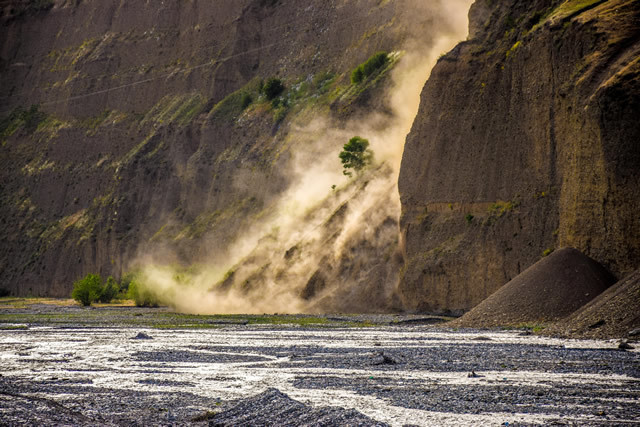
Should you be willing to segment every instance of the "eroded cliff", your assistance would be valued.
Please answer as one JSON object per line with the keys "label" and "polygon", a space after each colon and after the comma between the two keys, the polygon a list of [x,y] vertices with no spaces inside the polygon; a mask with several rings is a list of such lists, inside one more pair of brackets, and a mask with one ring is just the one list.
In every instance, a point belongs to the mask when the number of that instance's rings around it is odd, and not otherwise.
{"label": "eroded cliff", "polygon": [[584,1],[539,0],[530,2],[477,0],[470,10],[470,38],[439,59],[422,94],[420,110],[406,144],[399,182],[402,205],[401,229],[405,264],[399,294],[406,308],[414,310],[461,312],[470,309],[543,256],[560,247],[575,247],[604,265],[619,278],[635,270],[640,263],[640,155],[640,3],[632,0]]}
{"label": "eroded cliff", "polygon": [[[182,269],[229,268],[229,276],[250,260],[251,251],[243,249],[248,258],[227,259],[240,234],[249,234],[252,245],[279,237],[276,224],[265,219],[279,215],[280,199],[293,184],[302,183],[298,196],[305,198],[319,185],[328,196],[337,183],[335,194],[341,194],[343,182],[304,177],[297,159],[306,155],[306,169],[329,154],[340,173],[337,153],[350,132],[384,128],[395,117],[386,96],[391,85],[390,71],[405,59],[406,49],[429,51],[436,36],[454,33],[446,7],[405,0],[294,1],[290,0],[150,1],[16,0],[3,5],[0,52],[1,179],[0,286],[17,295],[69,296],[73,281],[90,272],[119,277],[145,255],[155,262],[177,266],[169,276],[180,277]],[[357,285],[375,273],[359,274],[359,270],[389,272],[392,286],[398,265],[386,263],[395,251],[398,236],[387,231],[397,227],[397,203],[390,202],[391,218],[386,213],[367,226],[384,232],[384,240],[372,245],[357,239],[345,246],[369,254],[364,266],[350,256],[303,266],[298,285],[290,289],[309,300],[314,278],[340,265],[340,276]],[[393,53],[389,66],[356,88],[350,81],[350,70],[378,50]],[[272,102],[259,90],[270,77],[278,77],[287,89]],[[335,199],[336,205],[325,205],[326,225],[344,200]],[[214,286],[224,270],[199,281],[205,289]],[[284,253],[265,253],[280,260],[291,247],[281,240],[276,247]],[[310,242],[302,224],[300,242]],[[388,197],[397,197],[394,189],[388,189]],[[371,113],[378,114],[374,120],[365,119]]]}

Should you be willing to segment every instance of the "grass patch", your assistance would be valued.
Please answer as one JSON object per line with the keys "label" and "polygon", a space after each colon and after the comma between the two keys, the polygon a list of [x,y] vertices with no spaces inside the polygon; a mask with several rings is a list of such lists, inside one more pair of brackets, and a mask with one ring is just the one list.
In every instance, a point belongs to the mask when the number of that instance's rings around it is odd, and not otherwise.
{"label": "grass patch", "polygon": [[[127,301],[116,304],[96,304],[93,309],[84,309],[70,300],[15,298],[0,299],[0,329],[21,325],[61,325],[82,327],[115,326],[157,329],[212,329],[251,325],[255,326],[327,328],[361,328],[380,326],[368,320],[361,320],[346,316],[341,319],[307,315],[198,315],[170,312],[166,307],[154,308],[132,307],[133,301]],[[50,311],[41,312],[29,311],[29,306],[36,303],[43,303],[61,307],[51,307]],[[3,308],[25,308],[19,312],[3,313]]]}
{"label": "grass patch", "polygon": [[547,21],[557,19],[565,19],[575,16],[584,11],[603,3],[608,0],[568,0],[553,9],[553,7],[536,12],[531,19],[532,26],[525,34],[535,31],[547,22]]}
{"label": "grass patch", "polygon": [[502,217],[506,214],[512,212],[521,204],[517,201],[500,201],[500,200],[489,206],[488,212],[489,216],[484,224],[489,225],[494,223],[498,219]]}
{"label": "grass patch", "polygon": [[506,58],[508,58],[511,56],[513,56],[516,51],[521,47],[522,43],[521,41],[517,41],[506,53]]}
{"label": "grass patch", "polygon": [[330,95],[333,102],[346,106],[350,105],[354,101],[365,91],[369,89],[376,88],[381,81],[385,78],[390,70],[392,70],[402,56],[402,52],[392,52],[387,55],[387,59],[384,64],[374,70],[369,76],[365,76],[357,83],[352,83],[348,88],[338,88],[334,89],[334,93]]}
{"label": "grass patch", "polygon": [[234,120],[240,116],[242,112],[261,99],[261,91],[263,84],[260,79],[254,78],[243,87],[228,95],[214,106],[209,112],[209,119],[228,120]]}
{"label": "grass patch", "polygon": [[568,0],[563,3],[550,14],[550,18],[560,17],[564,17],[573,16],[582,11],[595,5],[602,3],[607,0]]}
{"label": "grass patch", "polygon": [[29,326],[25,325],[0,325],[0,330],[27,330]]}
{"label": "grass patch", "polygon": [[155,124],[176,124],[182,127],[189,125],[204,109],[207,101],[203,96],[196,92],[181,95],[165,96],[145,115],[140,124],[144,125],[148,123]]}
{"label": "grass patch", "polygon": [[3,142],[21,128],[30,134],[36,131],[41,122],[43,122],[47,117],[46,113],[40,111],[38,105],[33,105],[28,109],[21,107],[17,107],[7,116],[0,120],[0,142]]}

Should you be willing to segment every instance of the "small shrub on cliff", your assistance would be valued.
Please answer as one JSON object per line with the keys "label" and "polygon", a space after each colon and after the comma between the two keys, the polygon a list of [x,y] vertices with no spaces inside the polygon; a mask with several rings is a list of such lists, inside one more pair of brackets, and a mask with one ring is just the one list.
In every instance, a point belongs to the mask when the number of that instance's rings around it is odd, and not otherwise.
{"label": "small shrub on cliff", "polygon": [[364,74],[361,66],[360,66],[353,70],[351,77],[351,81],[353,84],[357,84],[361,82],[364,78]]}
{"label": "small shrub on cliff", "polygon": [[339,155],[341,161],[344,169],[342,174],[351,177],[352,173],[351,169],[359,172],[372,163],[374,154],[372,150],[368,148],[369,146],[369,140],[356,136],[351,138],[348,143],[344,145],[343,150]]}
{"label": "small shrub on cliff", "polygon": [[266,98],[270,101],[274,99],[278,96],[283,92],[285,88],[281,80],[277,78],[269,78],[263,87],[262,90]]}
{"label": "small shrub on cliff", "polygon": [[38,105],[32,105],[28,110],[21,107],[16,108],[7,116],[0,120],[0,141],[11,136],[14,133],[21,127],[25,129],[29,133],[33,133],[37,128],[39,124],[47,118],[47,116],[44,112],[40,111]]}
{"label": "small shrub on cliff", "polygon": [[389,55],[385,52],[378,52],[370,57],[369,59],[354,69],[351,76],[351,80],[353,84],[358,84],[384,66],[389,62]]}
{"label": "small shrub on cliff", "polygon": [[99,298],[102,292],[102,280],[99,274],[88,274],[87,276],[75,282],[71,296],[75,300],[85,306],[89,306]]}

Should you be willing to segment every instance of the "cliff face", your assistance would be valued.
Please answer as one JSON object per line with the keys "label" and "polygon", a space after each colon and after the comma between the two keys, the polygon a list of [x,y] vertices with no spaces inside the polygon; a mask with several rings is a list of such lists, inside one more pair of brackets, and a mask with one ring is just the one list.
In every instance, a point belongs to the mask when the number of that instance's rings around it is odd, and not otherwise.
{"label": "cliff face", "polygon": [[402,206],[401,227],[405,266],[399,294],[406,307],[415,310],[462,312],[471,308],[554,248],[573,246],[608,267],[618,278],[627,275],[640,264],[640,157],[640,3],[632,0],[582,1],[539,0],[531,2],[477,0],[470,12],[470,38],[440,59],[422,93],[420,110],[406,143],[399,182]]}
{"label": "cliff face", "polygon": [[[150,1],[88,0],[12,1],[2,5],[0,36],[0,200],[0,287],[16,295],[69,296],[73,281],[91,272],[120,277],[139,256],[152,253],[163,262],[187,265],[207,262],[228,250],[235,237],[272,210],[274,201],[292,182],[291,164],[296,144],[311,143],[291,131],[308,125],[314,117],[323,116],[339,129],[364,107],[386,113],[381,90],[372,84],[360,92],[350,89],[350,70],[376,52],[400,50],[419,28],[447,29],[433,7],[412,8],[409,0],[316,0],[301,2],[292,0]],[[287,88],[279,105],[269,102],[258,92],[262,82],[277,75]],[[379,250],[385,251],[398,240],[393,235]],[[423,36],[419,42],[428,47],[432,41]],[[325,182],[326,191],[338,182]]]}

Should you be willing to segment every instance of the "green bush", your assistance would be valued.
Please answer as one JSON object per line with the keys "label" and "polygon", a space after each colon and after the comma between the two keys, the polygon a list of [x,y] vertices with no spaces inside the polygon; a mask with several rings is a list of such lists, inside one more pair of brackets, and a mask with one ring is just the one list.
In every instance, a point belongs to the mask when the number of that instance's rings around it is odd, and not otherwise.
{"label": "green bush", "polygon": [[123,298],[127,298],[130,283],[135,280],[137,273],[135,272],[126,272],[122,277],[119,286],[119,297]]}
{"label": "green bush", "polygon": [[353,84],[358,84],[366,78],[370,76],[383,67],[389,62],[389,55],[385,52],[378,52],[370,57],[369,59],[354,69],[351,76],[351,80]]}
{"label": "green bush", "polygon": [[32,105],[28,110],[21,107],[16,108],[7,116],[0,120],[0,141],[10,136],[22,126],[28,133],[33,133],[37,128],[39,124],[47,118],[46,113],[40,111],[38,105]]}
{"label": "green bush", "polygon": [[354,69],[351,75],[351,81],[353,84],[357,84],[361,82],[364,78],[364,73],[362,67],[363,66],[359,66],[355,69]]}
{"label": "green bush", "polygon": [[336,77],[334,73],[328,71],[317,74],[313,77],[312,84],[318,94],[324,94],[328,92],[331,84],[335,81]]}
{"label": "green bush", "polygon": [[472,214],[467,214],[465,217],[466,220],[468,224],[472,224],[474,217]]}
{"label": "green bush", "polygon": [[244,93],[242,96],[241,105],[242,110],[244,110],[252,104],[253,100],[252,96],[248,93]]}
{"label": "green bush", "polygon": [[269,101],[273,100],[283,92],[285,88],[281,80],[277,78],[269,78],[263,87],[262,90],[266,97]]}
{"label": "green bush", "polygon": [[135,279],[130,282],[128,292],[128,297],[134,300],[136,306],[141,307],[156,307],[159,305],[157,297],[141,282],[137,279]]}
{"label": "green bush", "polygon": [[343,150],[339,155],[341,161],[344,169],[343,174],[350,177],[353,175],[350,169],[360,172],[363,169],[372,163],[374,154],[372,150],[368,148],[369,146],[369,140],[356,136],[351,138],[348,143],[344,145]]}
{"label": "green bush", "polygon": [[97,300],[102,303],[110,303],[117,295],[119,291],[119,286],[116,280],[111,276],[109,276],[104,286],[102,287],[100,295]]}
{"label": "green bush", "polygon": [[73,290],[71,295],[73,299],[85,306],[90,306],[92,302],[97,301],[102,292],[102,280],[99,274],[87,274],[84,278],[79,280],[74,283]]}

